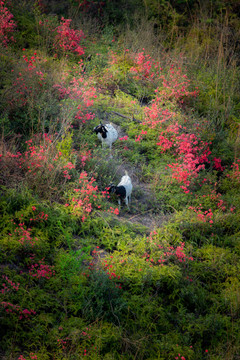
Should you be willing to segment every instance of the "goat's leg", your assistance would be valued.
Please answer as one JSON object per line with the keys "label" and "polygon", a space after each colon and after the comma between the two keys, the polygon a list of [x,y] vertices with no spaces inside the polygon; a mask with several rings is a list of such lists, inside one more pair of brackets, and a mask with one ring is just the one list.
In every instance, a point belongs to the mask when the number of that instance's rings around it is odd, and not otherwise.
{"label": "goat's leg", "polygon": [[110,158],[113,158],[112,153],[112,144],[110,144]]}
{"label": "goat's leg", "polygon": [[128,209],[129,210],[130,210],[129,205],[128,196],[126,196],[125,201],[126,205]]}
{"label": "goat's leg", "polygon": [[130,203],[130,196],[128,196],[128,204],[127,205],[129,211],[130,209],[129,205]]}

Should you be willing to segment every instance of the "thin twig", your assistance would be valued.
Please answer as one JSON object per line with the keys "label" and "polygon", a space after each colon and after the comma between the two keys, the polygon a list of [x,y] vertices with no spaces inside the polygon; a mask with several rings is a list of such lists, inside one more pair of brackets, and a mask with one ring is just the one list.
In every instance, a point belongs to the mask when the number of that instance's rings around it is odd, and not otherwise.
{"label": "thin twig", "polygon": [[119,116],[123,118],[129,119],[135,122],[142,123],[141,121],[134,118],[134,116],[130,117],[119,113],[114,111],[111,111],[111,113],[112,113]]}

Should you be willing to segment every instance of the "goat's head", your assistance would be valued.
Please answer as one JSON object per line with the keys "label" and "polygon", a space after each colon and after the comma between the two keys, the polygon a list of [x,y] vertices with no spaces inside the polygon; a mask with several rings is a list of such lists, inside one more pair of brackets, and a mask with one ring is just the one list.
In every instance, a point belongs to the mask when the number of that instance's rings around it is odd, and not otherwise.
{"label": "goat's head", "polygon": [[104,139],[105,138],[106,138],[107,129],[106,128],[101,122],[100,124],[96,126],[93,130],[96,134],[100,133]]}
{"label": "goat's head", "polygon": [[116,191],[117,186],[112,183],[106,188],[109,193],[115,193]]}

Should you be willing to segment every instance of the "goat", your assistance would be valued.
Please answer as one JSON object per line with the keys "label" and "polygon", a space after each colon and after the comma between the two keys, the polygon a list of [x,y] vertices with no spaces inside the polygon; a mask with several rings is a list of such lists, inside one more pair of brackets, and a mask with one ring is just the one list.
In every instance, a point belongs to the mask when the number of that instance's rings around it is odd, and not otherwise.
{"label": "goat", "polygon": [[109,190],[110,193],[115,193],[118,197],[119,195],[118,202],[119,206],[121,205],[121,201],[123,201],[124,200],[129,210],[129,204],[131,200],[131,198],[132,188],[133,188],[131,179],[128,174],[126,170],[125,172],[125,174],[121,179],[121,180],[117,186],[116,186],[112,184],[110,185]]}
{"label": "goat", "polygon": [[104,144],[105,144],[110,147],[110,151],[112,148],[112,143],[117,140],[118,136],[118,133],[111,123],[103,125],[101,122],[100,124],[93,129],[93,130],[97,135],[100,141],[101,139],[102,143],[102,148]]}

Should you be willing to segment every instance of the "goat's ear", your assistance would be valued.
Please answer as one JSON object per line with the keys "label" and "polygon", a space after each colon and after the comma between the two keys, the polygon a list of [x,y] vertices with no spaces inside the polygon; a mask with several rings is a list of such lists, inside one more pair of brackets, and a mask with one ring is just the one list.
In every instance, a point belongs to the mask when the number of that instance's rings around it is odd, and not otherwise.
{"label": "goat's ear", "polygon": [[109,192],[113,192],[116,186],[112,183],[106,187],[106,190]]}

